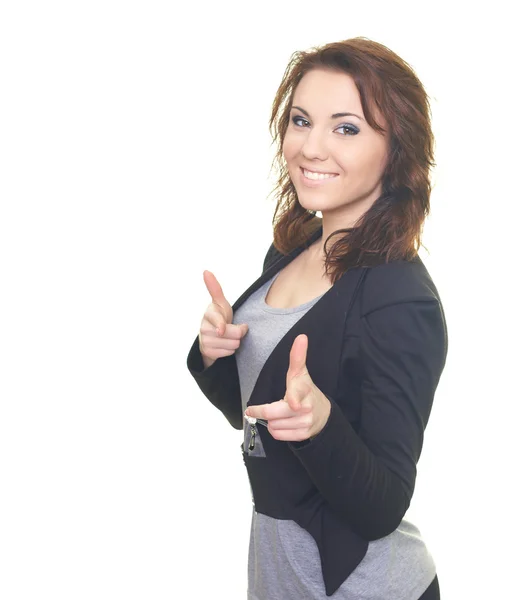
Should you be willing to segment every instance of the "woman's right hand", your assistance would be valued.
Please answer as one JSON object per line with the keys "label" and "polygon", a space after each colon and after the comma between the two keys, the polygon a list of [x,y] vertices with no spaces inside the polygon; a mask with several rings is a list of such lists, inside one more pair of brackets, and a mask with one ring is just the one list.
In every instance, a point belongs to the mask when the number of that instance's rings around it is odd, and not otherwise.
{"label": "woman's right hand", "polygon": [[242,339],[248,331],[248,324],[232,325],[233,312],[232,307],[226,299],[219,283],[212,272],[205,270],[204,275],[204,281],[212,300],[205,312],[201,325],[199,335],[199,348],[202,355],[204,367],[207,368],[213,364],[216,359],[234,354],[236,350],[240,345]]}

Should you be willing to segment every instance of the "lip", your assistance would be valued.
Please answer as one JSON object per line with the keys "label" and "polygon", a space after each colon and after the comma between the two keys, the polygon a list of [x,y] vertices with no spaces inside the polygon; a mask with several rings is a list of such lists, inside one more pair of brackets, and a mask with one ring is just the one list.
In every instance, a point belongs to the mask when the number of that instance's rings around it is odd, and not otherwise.
{"label": "lip", "polygon": [[338,173],[330,172],[326,172],[317,170],[312,168],[304,167],[301,165],[300,164],[300,169],[304,169],[311,172],[322,174],[336,174]]}
{"label": "lip", "polygon": [[306,178],[303,171],[303,167],[299,167],[300,171],[300,175],[301,181],[305,186],[310,187],[318,187],[322,185],[328,184],[330,182],[334,181],[339,175],[337,174],[333,177],[331,177],[319,180],[311,180]]}

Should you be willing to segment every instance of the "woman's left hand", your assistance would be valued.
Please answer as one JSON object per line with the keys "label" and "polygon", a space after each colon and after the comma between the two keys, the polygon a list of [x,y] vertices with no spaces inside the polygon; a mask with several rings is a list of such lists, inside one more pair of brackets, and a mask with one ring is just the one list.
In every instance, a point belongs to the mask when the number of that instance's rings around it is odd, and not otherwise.
{"label": "woman's left hand", "polygon": [[286,391],[284,399],[268,404],[249,406],[244,415],[268,420],[268,430],[275,439],[285,441],[302,441],[316,436],[324,427],[330,414],[331,404],[329,400],[313,382],[306,367],[306,357],[308,345],[308,337],[304,334],[300,334],[295,339],[291,349],[286,381]]}

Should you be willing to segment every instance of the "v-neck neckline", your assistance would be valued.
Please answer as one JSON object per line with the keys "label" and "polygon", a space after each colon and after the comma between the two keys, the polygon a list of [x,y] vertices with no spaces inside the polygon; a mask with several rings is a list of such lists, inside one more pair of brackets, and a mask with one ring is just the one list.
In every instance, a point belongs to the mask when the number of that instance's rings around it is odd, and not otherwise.
{"label": "v-neck neckline", "polygon": [[270,305],[266,302],[266,298],[271,288],[283,269],[283,268],[268,281],[272,283],[271,284],[260,297],[260,303],[262,310],[270,314],[292,314],[306,310],[319,300],[328,290],[309,300],[298,305],[290,307],[275,307]]}
{"label": "v-neck neckline", "polygon": [[[237,310],[249,296],[255,292],[265,283],[277,273],[278,273],[295,258],[321,237],[323,229],[323,225],[320,226],[311,236],[307,241],[293,249],[288,255],[282,255],[278,258],[248,287],[235,302],[232,307],[233,312]],[[330,292],[336,284],[334,284],[326,293]]]}
{"label": "v-neck neckline", "polygon": [[[291,336],[297,337],[298,331],[302,332],[304,320],[308,320],[313,319],[316,312],[321,311],[323,306],[334,293],[335,295],[344,283],[346,277],[353,272],[353,269],[348,269],[308,310],[303,313],[300,317],[280,339],[274,347],[265,361],[258,375],[249,397],[246,403],[247,408],[258,389],[262,374],[264,374],[270,363],[277,354],[281,354],[282,349],[288,342]],[[245,300],[307,248],[316,240],[321,236],[323,228],[321,225],[307,241],[294,249],[287,255],[283,255],[274,262],[236,301],[232,307],[234,313],[245,301]],[[357,288],[367,270],[363,268],[359,274],[358,280],[355,286]]]}

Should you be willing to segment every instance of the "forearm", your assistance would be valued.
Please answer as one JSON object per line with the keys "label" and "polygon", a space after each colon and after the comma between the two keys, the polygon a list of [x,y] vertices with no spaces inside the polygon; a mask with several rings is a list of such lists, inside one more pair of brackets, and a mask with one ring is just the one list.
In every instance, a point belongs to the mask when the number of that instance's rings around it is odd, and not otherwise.
{"label": "forearm", "polygon": [[311,479],[324,498],[339,515],[351,525],[352,529],[362,537],[370,541],[386,536],[397,528],[410,504],[410,498],[400,479],[375,456],[360,438],[344,415],[337,404],[327,397],[331,403],[331,411],[325,427],[312,439],[305,443],[288,442],[293,451],[308,472]]}

